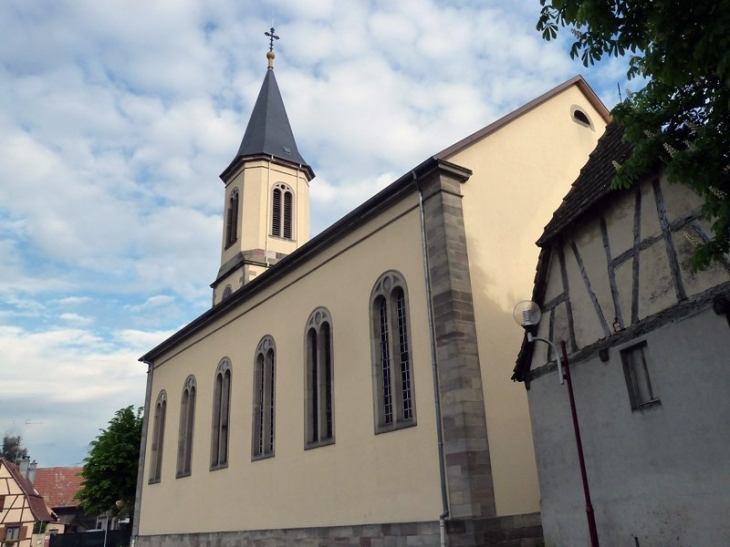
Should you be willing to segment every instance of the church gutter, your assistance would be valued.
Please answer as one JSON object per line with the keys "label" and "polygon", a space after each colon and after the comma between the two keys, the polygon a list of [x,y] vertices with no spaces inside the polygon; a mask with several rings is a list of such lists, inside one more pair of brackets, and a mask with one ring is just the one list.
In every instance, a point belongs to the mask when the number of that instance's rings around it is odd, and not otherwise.
{"label": "church gutter", "polygon": [[433,382],[439,464],[440,486],[442,505],[442,512],[439,516],[439,534],[441,547],[446,547],[447,543],[445,521],[450,514],[446,481],[445,462],[439,383],[437,352],[433,317],[431,280],[427,249],[427,238],[425,220],[423,192],[419,182],[415,170],[410,172],[419,195],[419,204],[420,226],[426,294],[427,313]]}

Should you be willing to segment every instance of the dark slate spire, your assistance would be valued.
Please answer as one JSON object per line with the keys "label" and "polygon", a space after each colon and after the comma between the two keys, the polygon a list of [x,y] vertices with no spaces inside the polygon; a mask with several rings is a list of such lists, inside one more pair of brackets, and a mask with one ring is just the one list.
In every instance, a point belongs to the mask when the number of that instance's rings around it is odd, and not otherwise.
{"label": "dark slate spire", "polygon": [[249,121],[236,158],[261,154],[272,155],[280,159],[289,161],[309,167],[299,152],[290,126],[284,105],[273,71],[274,51],[270,51],[266,53],[269,60],[269,66]]}

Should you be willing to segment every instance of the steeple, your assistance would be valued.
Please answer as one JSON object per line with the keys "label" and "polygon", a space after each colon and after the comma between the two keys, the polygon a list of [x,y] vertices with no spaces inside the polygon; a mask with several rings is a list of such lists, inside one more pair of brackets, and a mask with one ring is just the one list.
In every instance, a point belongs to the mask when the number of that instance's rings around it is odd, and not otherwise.
{"label": "steeple", "polygon": [[268,69],[253,109],[240,146],[236,156],[229,167],[233,166],[240,159],[257,155],[263,154],[296,164],[310,172],[310,178],[313,178],[313,172],[298,150],[274,72],[274,63],[273,40],[278,38],[272,28],[270,33],[265,33],[271,40],[270,48],[267,53]]}
{"label": "steeple", "polygon": [[265,34],[270,38],[270,47],[267,53],[268,68],[238,151],[232,162],[220,176],[225,184],[224,221],[220,270],[213,284],[213,303],[216,304],[308,241],[309,235],[309,183],[314,176],[312,169],[299,153],[274,73],[273,40],[278,39],[273,29]]}

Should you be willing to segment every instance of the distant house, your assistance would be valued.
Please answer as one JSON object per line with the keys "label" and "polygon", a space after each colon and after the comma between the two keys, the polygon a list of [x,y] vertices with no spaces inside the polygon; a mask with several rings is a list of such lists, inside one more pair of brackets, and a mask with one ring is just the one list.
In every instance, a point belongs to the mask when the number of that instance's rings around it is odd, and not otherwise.
{"label": "distant house", "polygon": [[[730,396],[730,257],[726,256],[707,271],[692,273],[689,262],[696,245],[708,239],[709,227],[701,215],[702,199],[684,185],[669,184],[660,168],[629,190],[610,191],[611,179],[630,152],[619,128],[611,123],[538,242],[541,249],[533,299],[543,310],[537,337],[566,341],[592,500],[601,545],[670,546],[730,546],[730,467],[727,460],[730,453]],[[557,376],[555,356],[543,343],[524,344],[513,378],[526,383],[538,469],[544,537],[548,544],[566,547],[588,545],[586,512],[568,397]]]}
{"label": "distant house", "polygon": [[32,482],[32,470],[27,459],[22,462],[20,468],[15,464],[0,457],[0,543],[6,546],[11,545],[15,547],[32,547],[43,541],[47,533],[59,527],[57,518],[47,506],[43,498],[34,488]]}
{"label": "distant house", "polygon": [[96,528],[96,518],[85,516],[78,500],[74,499],[75,495],[80,491],[83,478],[81,474],[83,467],[54,467],[52,468],[38,468],[35,473],[34,486],[46,503],[58,517],[60,523],[64,524],[64,533],[84,532]]}

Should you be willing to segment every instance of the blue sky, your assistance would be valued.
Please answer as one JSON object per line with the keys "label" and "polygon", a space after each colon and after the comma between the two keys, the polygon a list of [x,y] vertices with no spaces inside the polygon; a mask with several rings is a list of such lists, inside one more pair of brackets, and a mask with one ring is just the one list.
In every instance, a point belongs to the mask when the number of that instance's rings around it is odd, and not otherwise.
{"label": "blue sky", "polygon": [[414,165],[580,72],[610,109],[617,100],[616,83],[625,86],[625,62],[613,59],[589,71],[568,57],[569,33],[547,44],[535,30],[539,1],[393,1],[278,0],[261,2],[224,0],[4,0],[0,8],[0,301],[0,434],[22,434],[25,446],[41,466],[81,465],[90,442],[120,407],[143,404],[146,367],[137,358],[211,305],[210,284],[218,270],[224,187],[218,177],[237,150],[266,69],[267,31],[275,13],[277,78],[300,151],[318,175],[311,185],[311,220],[313,236]]}

